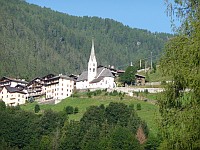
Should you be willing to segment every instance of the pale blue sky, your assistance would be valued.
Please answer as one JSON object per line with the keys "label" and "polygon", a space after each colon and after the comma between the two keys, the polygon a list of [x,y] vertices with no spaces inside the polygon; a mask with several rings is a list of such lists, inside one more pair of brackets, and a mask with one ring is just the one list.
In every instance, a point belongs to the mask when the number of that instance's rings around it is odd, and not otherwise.
{"label": "pale blue sky", "polygon": [[164,0],[95,0],[41,0],[26,0],[27,2],[38,5],[47,7],[57,11],[66,13],[71,15],[78,16],[95,16],[103,18],[108,18],[113,19],[131,27],[134,28],[146,29],[152,32],[161,32],[172,33],[170,23],[170,19],[165,12],[166,8],[166,5],[164,4]]}

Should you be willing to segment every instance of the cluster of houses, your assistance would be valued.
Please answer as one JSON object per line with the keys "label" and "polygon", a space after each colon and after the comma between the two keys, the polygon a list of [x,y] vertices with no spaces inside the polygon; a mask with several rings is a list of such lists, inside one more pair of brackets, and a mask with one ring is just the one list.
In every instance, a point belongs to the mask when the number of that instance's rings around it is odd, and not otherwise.
{"label": "cluster of houses", "polygon": [[70,96],[72,94],[74,87],[74,80],[71,78],[67,76],[61,75],[56,76],[52,74],[39,78],[36,78],[29,82],[23,81],[25,80],[14,79],[6,77],[1,78],[0,81],[0,98],[4,101],[6,105],[13,106],[22,105],[20,104],[25,104],[26,100],[33,98],[42,97],[44,97],[45,100],[52,99],[56,100],[63,99]]}
{"label": "cluster of houses", "polygon": [[[6,77],[2,77],[0,80],[0,98],[4,101],[6,105],[13,106],[22,105],[20,104],[25,104],[26,100],[38,97],[42,97],[46,100],[61,100],[68,97],[72,94],[74,89],[78,89],[82,90],[87,89],[101,89],[112,88],[116,87],[115,78],[120,74],[125,72],[121,70],[117,70],[112,67],[97,66],[97,63],[95,55],[94,46],[94,42],[92,39],[92,45],[91,52],[88,64],[88,67],[87,71],[83,71],[79,76],[73,75],[68,76],[60,74],[60,75],[49,74],[43,77],[38,77],[28,82],[24,80],[10,78]],[[138,80],[140,83],[143,77],[140,76]]]}

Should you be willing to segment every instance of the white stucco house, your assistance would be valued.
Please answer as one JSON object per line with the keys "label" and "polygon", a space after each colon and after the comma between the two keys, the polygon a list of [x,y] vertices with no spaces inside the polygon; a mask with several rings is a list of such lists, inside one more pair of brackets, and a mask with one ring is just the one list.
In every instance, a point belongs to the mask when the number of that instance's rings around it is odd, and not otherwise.
{"label": "white stucco house", "polygon": [[0,99],[2,99],[5,103],[6,105],[11,106],[15,106],[23,104],[25,104],[27,98],[27,94],[23,89],[14,87],[10,87],[9,85],[5,85],[7,86],[0,87]]}
{"label": "white stucco house", "polygon": [[61,75],[56,76],[44,77],[43,81],[44,83],[44,91],[46,94],[46,99],[50,99],[61,100],[68,97],[73,93],[74,85],[74,80],[71,78],[67,76],[63,75],[59,74]]}
{"label": "white stucco house", "polygon": [[94,42],[92,39],[92,45],[91,52],[88,64],[88,70],[83,72],[82,73],[78,78],[76,82],[76,89],[99,89],[114,88],[116,85],[114,81],[114,77],[110,70],[106,68],[101,66],[99,67],[97,67],[97,63],[95,55],[94,46]]}

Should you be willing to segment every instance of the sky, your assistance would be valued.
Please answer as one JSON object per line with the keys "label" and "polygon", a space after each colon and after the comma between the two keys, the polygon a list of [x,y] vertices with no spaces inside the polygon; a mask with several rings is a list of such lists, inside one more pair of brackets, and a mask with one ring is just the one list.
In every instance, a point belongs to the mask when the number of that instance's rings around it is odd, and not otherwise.
{"label": "sky", "polygon": [[166,6],[164,2],[164,0],[25,0],[29,3],[38,5],[44,7],[50,8],[57,11],[69,14],[69,15],[78,16],[95,16],[103,18],[109,18],[117,21],[129,26],[133,28],[145,29],[152,32],[158,32],[173,33],[171,29],[170,17],[167,16],[166,11]]}

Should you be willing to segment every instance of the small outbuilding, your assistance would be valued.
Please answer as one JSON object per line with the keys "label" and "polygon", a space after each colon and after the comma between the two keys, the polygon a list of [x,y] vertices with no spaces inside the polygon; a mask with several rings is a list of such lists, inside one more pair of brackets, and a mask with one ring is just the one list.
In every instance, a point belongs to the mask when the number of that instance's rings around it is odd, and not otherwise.
{"label": "small outbuilding", "polygon": [[137,74],[135,74],[135,85],[140,86],[138,85],[143,85],[141,86],[145,85],[145,76]]}

